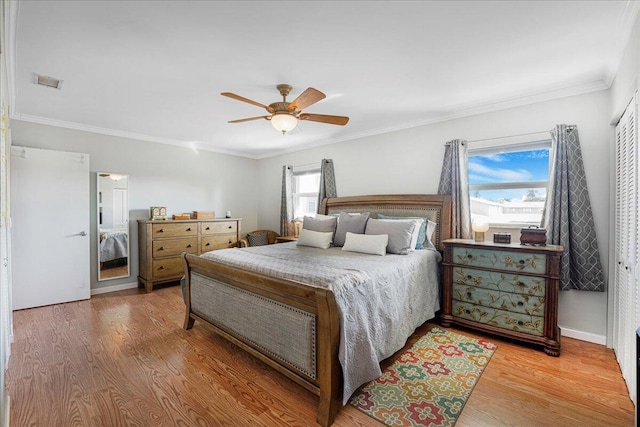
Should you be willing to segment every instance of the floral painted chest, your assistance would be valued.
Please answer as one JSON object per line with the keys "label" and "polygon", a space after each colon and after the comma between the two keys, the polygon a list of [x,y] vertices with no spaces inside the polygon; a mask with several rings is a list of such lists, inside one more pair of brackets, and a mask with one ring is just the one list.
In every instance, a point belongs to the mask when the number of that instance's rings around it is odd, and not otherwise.
{"label": "floral painted chest", "polygon": [[451,239],[445,241],[441,321],[445,328],[453,323],[483,331],[542,346],[546,353],[553,356],[560,356],[560,332],[557,325],[558,311],[558,286],[560,275],[560,260],[563,250],[561,246],[548,245],[543,247],[523,246],[519,244],[497,244],[490,242],[476,242],[472,240]]}

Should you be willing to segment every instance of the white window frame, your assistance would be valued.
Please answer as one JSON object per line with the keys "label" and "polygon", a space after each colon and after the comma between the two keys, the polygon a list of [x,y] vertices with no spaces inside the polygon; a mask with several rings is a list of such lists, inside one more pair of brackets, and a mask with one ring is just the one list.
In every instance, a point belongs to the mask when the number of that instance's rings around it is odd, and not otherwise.
{"label": "white window frame", "polygon": [[[319,193],[319,186],[316,192],[297,192],[297,187],[298,183],[296,178],[300,176],[312,175],[316,174],[320,175],[322,169],[318,168],[316,169],[312,169],[300,171],[293,171],[293,190],[294,212],[294,218],[298,219],[299,217],[300,219],[305,215],[295,211],[298,204],[299,198],[304,197],[312,197],[317,200]],[[315,216],[316,212],[314,212],[312,216]]]}
{"label": "white window frame", "polygon": [[[516,138],[511,138],[506,141],[499,142],[495,139],[491,140],[486,140],[476,143],[470,143],[467,153],[468,158],[476,156],[490,155],[544,149],[549,149],[549,173],[551,173],[551,163],[553,155],[551,139],[548,133],[528,135],[528,139]],[[543,188],[547,189],[547,197],[549,188],[549,177],[544,181],[532,181],[500,183],[480,184],[469,184],[469,189],[470,195],[477,190],[500,190],[530,188],[528,189]],[[523,221],[519,223],[509,222],[511,223],[490,222],[489,225],[495,228],[520,228],[538,224]],[[471,214],[473,219],[473,211]]]}

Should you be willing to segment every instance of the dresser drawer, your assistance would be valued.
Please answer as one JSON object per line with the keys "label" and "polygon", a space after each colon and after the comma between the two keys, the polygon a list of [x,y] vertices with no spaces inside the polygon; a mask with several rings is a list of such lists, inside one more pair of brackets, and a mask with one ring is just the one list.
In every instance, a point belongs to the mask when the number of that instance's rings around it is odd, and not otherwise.
{"label": "dresser drawer", "polygon": [[153,223],[152,226],[152,238],[155,239],[159,238],[184,237],[190,237],[192,236],[197,237],[197,231],[198,223],[169,223],[165,224],[159,223]]}
{"label": "dresser drawer", "polygon": [[509,271],[522,272],[538,274],[546,274],[546,255],[538,253],[495,250],[486,250],[481,248],[453,247],[453,257],[452,262],[456,264]]}
{"label": "dresser drawer", "polygon": [[540,277],[514,274],[506,272],[498,272],[453,266],[453,283],[455,284],[472,286],[501,291],[543,297],[546,291],[546,280]]}
{"label": "dresser drawer", "polygon": [[152,248],[153,258],[179,255],[183,252],[192,253],[197,253],[197,236],[192,238],[182,239],[166,239],[153,241]]}
{"label": "dresser drawer", "polygon": [[538,296],[532,296],[514,293],[504,292],[497,290],[488,289],[458,284],[453,284],[453,299],[486,307],[496,308],[517,313],[528,314],[539,316],[544,316],[544,297]]}
{"label": "dresser drawer", "polygon": [[164,279],[174,277],[178,277],[184,274],[184,266],[182,257],[171,257],[173,258],[157,259],[153,260],[152,265],[152,279],[157,280]]}
{"label": "dresser drawer", "polygon": [[490,325],[504,329],[525,333],[531,335],[540,336],[544,336],[544,318],[542,317],[512,312],[494,308],[480,306],[456,300],[452,300],[452,314],[453,316],[479,323]]}
{"label": "dresser drawer", "polygon": [[201,251],[202,253],[214,250],[228,248],[235,246],[237,243],[236,239],[238,235],[234,234],[226,234],[222,235],[203,236],[201,242]]}
{"label": "dresser drawer", "polygon": [[237,221],[217,221],[215,222],[203,222],[200,224],[201,228],[201,234],[206,235],[224,233],[237,233]]}

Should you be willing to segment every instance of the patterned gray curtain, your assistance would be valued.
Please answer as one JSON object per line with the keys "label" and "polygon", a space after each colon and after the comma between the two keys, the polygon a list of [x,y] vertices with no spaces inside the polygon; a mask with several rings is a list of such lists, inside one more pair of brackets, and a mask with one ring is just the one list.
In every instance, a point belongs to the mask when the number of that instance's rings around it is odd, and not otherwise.
{"label": "patterned gray curtain", "polygon": [[317,212],[320,213],[322,201],[325,198],[337,197],[337,193],[333,161],[332,159],[323,159],[321,163],[321,170],[319,191],[318,198],[317,208]]}
{"label": "patterned gray curtain", "polygon": [[280,224],[280,236],[290,236],[291,221],[294,219],[293,184],[293,166],[283,165],[282,180],[281,207]]}
{"label": "patterned gray curtain", "polygon": [[452,140],[445,144],[445,152],[438,192],[439,194],[452,196],[452,238],[458,238],[467,239],[471,238],[471,218],[468,173],[467,142],[463,140]]}
{"label": "patterned gray curtain", "polygon": [[551,131],[552,143],[552,153],[549,186],[543,214],[542,225],[548,232],[547,240],[551,244],[562,245],[565,251],[561,260],[562,278],[560,284],[561,291],[573,289],[595,291],[605,291],[604,274],[602,268],[583,163],[577,126],[558,125]]}

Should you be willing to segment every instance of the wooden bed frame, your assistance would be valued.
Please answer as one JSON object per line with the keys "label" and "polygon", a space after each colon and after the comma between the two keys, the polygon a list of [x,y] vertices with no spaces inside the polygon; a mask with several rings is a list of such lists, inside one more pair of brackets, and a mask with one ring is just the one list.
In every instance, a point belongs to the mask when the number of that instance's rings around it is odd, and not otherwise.
{"label": "wooden bed frame", "polygon": [[[191,254],[183,254],[185,269],[185,294],[186,310],[184,328],[188,330],[193,327],[195,320],[200,320],[212,326],[215,332],[315,394],[319,397],[317,421],[321,426],[330,426],[333,422],[342,403],[341,368],[338,357],[339,339],[339,313],[333,293],[329,290],[310,286],[295,281],[276,278],[246,270],[232,267]],[[246,338],[231,327],[226,327],[214,319],[215,314],[200,312],[192,307],[191,289],[194,272],[196,278],[210,278],[213,287],[223,284],[245,294],[249,293],[257,298],[270,301],[279,306],[285,305],[296,311],[315,317],[315,334],[312,338],[315,351],[315,375],[308,375],[295,368],[251,340]],[[443,250],[442,241],[450,237],[451,219],[451,201],[449,196],[437,195],[379,195],[330,198],[323,201],[321,211],[326,214],[344,212],[371,212],[373,218],[378,212],[400,216],[424,217],[427,211],[429,219],[436,220],[438,225],[433,240],[437,248]]]}

